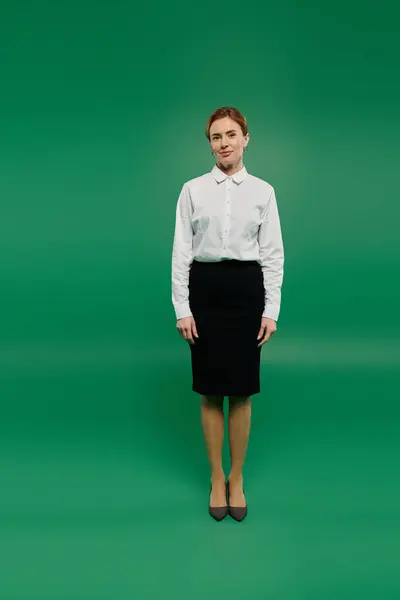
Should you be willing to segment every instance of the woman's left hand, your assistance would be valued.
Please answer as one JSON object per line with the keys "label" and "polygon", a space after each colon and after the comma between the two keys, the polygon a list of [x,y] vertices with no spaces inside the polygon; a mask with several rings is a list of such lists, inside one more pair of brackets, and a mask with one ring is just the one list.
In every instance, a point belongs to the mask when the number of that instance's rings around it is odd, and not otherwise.
{"label": "woman's left hand", "polygon": [[257,340],[261,340],[257,347],[261,346],[269,340],[271,336],[275,333],[277,329],[275,320],[268,318],[261,318],[261,325],[257,339]]}

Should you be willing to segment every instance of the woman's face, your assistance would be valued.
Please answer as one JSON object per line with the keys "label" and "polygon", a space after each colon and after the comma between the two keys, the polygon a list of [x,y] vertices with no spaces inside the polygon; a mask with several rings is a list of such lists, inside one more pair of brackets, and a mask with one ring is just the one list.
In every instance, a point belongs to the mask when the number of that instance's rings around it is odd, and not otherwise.
{"label": "woman's face", "polygon": [[213,152],[218,161],[224,168],[228,169],[241,164],[244,148],[248,145],[249,135],[244,136],[239,124],[229,117],[223,117],[213,122],[210,129],[210,144]]}

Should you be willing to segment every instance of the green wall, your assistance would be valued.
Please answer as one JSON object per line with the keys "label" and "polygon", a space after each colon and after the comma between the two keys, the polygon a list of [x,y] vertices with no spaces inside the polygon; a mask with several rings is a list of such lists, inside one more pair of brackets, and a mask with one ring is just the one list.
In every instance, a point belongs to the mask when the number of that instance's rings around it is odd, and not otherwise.
{"label": "green wall", "polygon": [[[0,546],[3,550],[0,598],[203,599],[208,596],[244,600],[362,600],[393,597],[399,592],[394,531],[399,532],[399,491],[391,480],[399,459],[396,437],[400,356],[398,207],[399,103],[396,17],[387,6],[338,2],[150,3],[128,1],[1,1],[0,6],[0,258],[1,262],[0,327]],[[204,131],[206,119],[218,105],[236,105],[248,118],[251,136],[245,167],[275,186],[287,258],[277,336],[262,350],[262,393],[254,399],[253,427],[246,468],[249,518],[239,526],[229,519],[218,525],[208,517],[208,468],[200,426],[198,397],[191,392],[190,355],[175,329],[170,288],[170,268],[176,200],[183,182],[212,168],[212,159]]]}

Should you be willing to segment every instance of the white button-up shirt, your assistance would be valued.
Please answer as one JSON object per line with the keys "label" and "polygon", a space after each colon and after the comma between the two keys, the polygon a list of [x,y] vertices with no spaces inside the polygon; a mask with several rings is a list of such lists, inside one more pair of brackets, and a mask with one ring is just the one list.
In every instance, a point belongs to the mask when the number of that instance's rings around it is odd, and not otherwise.
{"label": "white button-up shirt", "polygon": [[245,167],[230,177],[215,165],[212,171],[188,181],[183,185],[177,203],[175,228],[172,257],[172,301],[177,319],[192,315],[189,304],[189,271],[193,259],[202,262],[213,262],[232,259],[247,261],[256,260],[262,267],[265,292],[265,304],[263,316],[278,320],[281,301],[281,289],[283,277],[284,251],[278,210],[274,189],[269,183],[248,173]]}

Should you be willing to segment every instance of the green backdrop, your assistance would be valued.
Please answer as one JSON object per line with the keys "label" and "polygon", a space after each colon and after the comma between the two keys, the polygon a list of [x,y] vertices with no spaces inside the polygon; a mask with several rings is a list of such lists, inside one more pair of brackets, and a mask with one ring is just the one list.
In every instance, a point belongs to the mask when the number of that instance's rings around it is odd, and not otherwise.
{"label": "green backdrop", "polygon": [[[202,599],[208,597],[235,600],[366,600],[398,597],[399,487],[394,480],[399,454],[396,440],[400,354],[397,144],[399,129],[395,14],[386,5],[371,7],[343,1],[323,5],[317,2],[141,3],[126,1],[3,0],[0,4],[0,255],[1,259],[0,364],[0,598]],[[204,129],[207,117],[218,105],[236,105],[248,118],[251,136],[246,167],[275,186],[287,258],[278,332],[262,352],[262,393],[254,398],[253,425],[245,475],[249,515],[242,525],[228,519],[217,525],[207,514],[209,475],[199,418],[199,397],[191,391],[190,352],[176,332],[170,292],[170,269],[176,201],[183,182],[213,168]]]}

